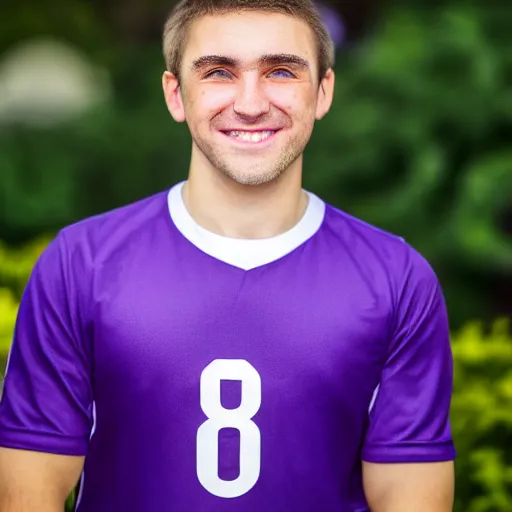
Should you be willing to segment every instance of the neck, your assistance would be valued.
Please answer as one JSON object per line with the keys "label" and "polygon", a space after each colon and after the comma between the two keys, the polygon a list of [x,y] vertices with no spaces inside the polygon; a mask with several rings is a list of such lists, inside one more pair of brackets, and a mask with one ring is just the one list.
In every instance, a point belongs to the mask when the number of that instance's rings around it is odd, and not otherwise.
{"label": "neck", "polygon": [[275,237],[293,228],[303,216],[307,208],[308,198],[302,189],[301,162],[298,161],[278,179],[263,185],[240,185],[217,170],[208,170],[195,167],[191,168],[188,180],[183,187],[183,199],[188,212],[197,223],[207,230],[225,237],[241,239],[261,239]]}

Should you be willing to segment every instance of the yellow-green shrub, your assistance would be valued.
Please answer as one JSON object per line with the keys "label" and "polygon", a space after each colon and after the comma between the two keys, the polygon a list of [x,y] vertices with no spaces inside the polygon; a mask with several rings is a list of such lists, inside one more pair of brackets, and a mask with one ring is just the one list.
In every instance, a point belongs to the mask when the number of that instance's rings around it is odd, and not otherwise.
{"label": "yellow-green shrub", "polygon": [[18,302],[31,271],[37,259],[48,243],[49,238],[45,237],[37,240],[20,249],[10,249],[0,241],[0,372],[4,370],[8,352],[12,339],[14,325],[18,307]]}
{"label": "yellow-green shrub", "polygon": [[18,304],[10,290],[6,288],[0,288],[0,369],[3,370],[12,339],[13,332],[18,306]]}
{"label": "yellow-green shrub", "polygon": [[0,287],[8,287],[19,298],[37,259],[47,245],[50,239],[49,237],[42,237],[27,245],[20,249],[10,249],[5,244],[0,241]]}
{"label": "yellow-green shrub", "polygon": [[455,381],[452,411],[452,428],[458,451],[457,470],[457,512],[512,512],[512,339],[509,320],[499,320],[487,333],[482,325],[473,322],[452,337],[452,342],[455,364]]}

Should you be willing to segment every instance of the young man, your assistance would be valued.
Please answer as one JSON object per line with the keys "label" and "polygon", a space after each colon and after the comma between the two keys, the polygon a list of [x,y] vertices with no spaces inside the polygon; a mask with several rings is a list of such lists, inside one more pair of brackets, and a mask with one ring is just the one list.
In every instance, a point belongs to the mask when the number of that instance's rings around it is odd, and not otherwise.
{"label": "young man", "polygon": [[428,263],[401,239],[370,226],[330,206],[301,188],[302,155],[315,123],[329,111],[334,89],[333,46],[311,0],[182,0],[166,24],[164,44],[168,70],[163,77],[165,100],[174,120],[188,123],[193,142],[189,179],[166,192],[64,229],[38,261],[21,304],[0,410],[0,506],[2,512],[57,512],[82,473],[78,512],[232,511],[321,512],[448,512],[453,507],[453,448],[449,425],[452,373],[447,317],[440,287]]}

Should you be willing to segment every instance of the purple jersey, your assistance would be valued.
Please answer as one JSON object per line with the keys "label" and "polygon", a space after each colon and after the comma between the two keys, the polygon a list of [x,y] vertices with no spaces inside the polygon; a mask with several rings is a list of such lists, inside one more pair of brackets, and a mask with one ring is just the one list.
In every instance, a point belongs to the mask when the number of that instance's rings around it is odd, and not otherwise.
{"label": "purple jersey", "polygon": [[449,423],[452,365],[446,309],[438,282],[428,263],[403,240],[364,223],[324,203],[311,193],[308,210],[296,227],[281,236],[264,240],[233,240],[213,234],[196,225],[183,205],[180,184],[169,191],[63,229],[38,261],[21,302],[0,411],[0,446],[86,457],[78,507],[78,512],[229,511],[361,512],[367,510],[362,487],[361,460],[380,463],[446,461],[455,458]]}

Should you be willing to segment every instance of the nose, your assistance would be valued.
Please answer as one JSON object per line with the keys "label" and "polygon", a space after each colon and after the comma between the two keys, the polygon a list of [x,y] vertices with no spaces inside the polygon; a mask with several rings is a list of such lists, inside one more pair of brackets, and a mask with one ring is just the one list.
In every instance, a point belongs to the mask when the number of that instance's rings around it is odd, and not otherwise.
{"label": "nose", "polygon": [[258,118],[266,114],[270,111],[270,102],[266,95],[262,84],[260,83],[257,75],[246,77],[244,79],[239,81],[238,86],[237,95],[233,107],[235,112],[241,117],[246,118],[249,120]]}

